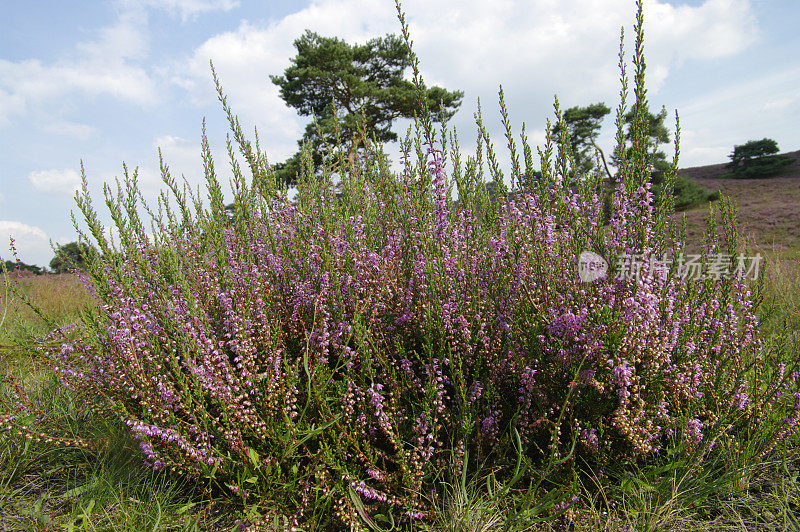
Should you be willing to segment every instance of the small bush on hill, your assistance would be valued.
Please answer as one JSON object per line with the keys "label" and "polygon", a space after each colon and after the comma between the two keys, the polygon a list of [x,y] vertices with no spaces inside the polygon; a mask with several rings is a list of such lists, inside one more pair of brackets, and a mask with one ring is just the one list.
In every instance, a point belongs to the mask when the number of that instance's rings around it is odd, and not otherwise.
{"label": "small bush on hill", "polygon": [[732,159],[728,166],[731,170],[730,177],[739,178],[750,178],[769,177],[780,173],[782,169],[794,161],[790,156],[777,154],[779,150],[776,140],[765,138],[760,140],[752,140],[742,145],[734,145],[734,151],[728,156]]}
{"label": "small bush on hill", "polygon": [[673,193],[676,211],[683,211],[695,206],[703,204],[707,202],[720,200],[720,196],[718,192],[714,192],[710,193],[693,181],[682,175],[676,176]]}
{"label": "small bush on hill", "polygon": [[[664,182],[666,175],[671,169],[665,153],[658,147],[669,142],[669,132],[665,124],[667,110],[663,108],[658,114],[654,114],[648,110],[644,109],[644,116],[635,126],[644,128],[646,132],[643,136],[650,163],[652,167],[650,174],[653,196],[658,198],[663,194],[668,192]],[[693,181],[682,175],[676,175],[671,186],[672,200],[675,211],[683,211],[695,206],[718,199],[716,195],[710,193]],[[633,150],[634,134],[634,126],[636,122],[635,109],[630,111],[625,115],[626,131],[626,137],[629,153]],[[616,155],[611,159],[617,161]]]}

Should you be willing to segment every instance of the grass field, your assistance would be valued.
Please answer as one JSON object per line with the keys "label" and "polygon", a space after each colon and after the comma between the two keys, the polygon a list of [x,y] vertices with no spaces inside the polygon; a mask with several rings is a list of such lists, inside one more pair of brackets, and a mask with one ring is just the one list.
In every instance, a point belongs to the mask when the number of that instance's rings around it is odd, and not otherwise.
{"label": "grass field", "polygon": [[[138,448],[120,424],[89,409],[94,398],[73,396],[60,385],[48,362],[37,355],[35,344],[44,340],[51,328],[70,324],[94,306],[94,300],[76,277],[71,275],[7,278],[0,286],[0,367],[3,377],[0,399],[9,430],[0,438],[0,530],[229,530],[236,527],[233,508],[174,475],[154,472],[142,464]],[[788,530],[800,527],[797,515],[800,511],[800,446],[794,441],[759,442],[746,462],[705,462],[701,471],[689,465],[670,472],[643,470],[617,493],[598,492],[587,485],[571,510],[553,522],[532,526],[530,530]],[[766,287],[760,309],[760,320],[767,344],[778,345],[787,356],[797,357],[800,344],[800,174],[766,180],[730,181],[713,176],[719,168],[687,169],[687,173],[708,189],[718,189],[738,202],[743,235],[750,236],[749,250],[765,254]],[[500,530],[499,507],[472,484],[453,488],[431,526],[437,530]],[[699,244],[705,209],[686,213],[689,241]],[[777,437],[780,425],[765,430],[761,438]],[[42,310],[43,318],[25,304],[25,298]],[[60,437],[61,445],[41,440]]]}

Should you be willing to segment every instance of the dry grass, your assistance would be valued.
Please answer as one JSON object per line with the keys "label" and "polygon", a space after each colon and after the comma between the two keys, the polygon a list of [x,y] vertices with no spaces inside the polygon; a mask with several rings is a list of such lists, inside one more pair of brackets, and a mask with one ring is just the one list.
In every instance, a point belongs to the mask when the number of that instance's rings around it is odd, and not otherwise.
{"label": "dry grass", "polygon": [[777,340],[800,345],[800,255],[796,249],[790,253],[782,252],[771,252],[767,250],[763,252],[765,259],[765,288],[764,295],[759,312],[759,318],[761,325],[761,330],[767,340]]}
{"label": "dry grass", "polygon": [[[737,231],[741,239],[746,240],[745,254],[749,256],[761,254],[764,259],[762,265],[765,275],[765,291],[759,314],[762,330],[767,338],[780,338],[784,341],[800,341],[800,151],[787,154],[796,159],[781,176],[759,179],[727,179],[722,177],[727,170],[724,164],[683,169],[681,173],[709,190],[719,190],[734,201],[738,210],[738,224]],[[708,210],[707,206],[675,215],[679,218],[685,216],[687,232],[687,247],[692,253],[699,250],[703,240]],[[724,228],[718,226],[718,234],[722,235]]]}
{"label": "dry grass", "polygon": [[50,326],[26,304],[26,300],[39,308],[52,324],[59,326],[74,322],[83,310],[95,305],[95,301],[76,275],[69,274],[47,274],[36,276],[12,276],[0,277],[0,353],[9,350],[14,343],[16,347],[29,344],[31,340],[49,332]]}

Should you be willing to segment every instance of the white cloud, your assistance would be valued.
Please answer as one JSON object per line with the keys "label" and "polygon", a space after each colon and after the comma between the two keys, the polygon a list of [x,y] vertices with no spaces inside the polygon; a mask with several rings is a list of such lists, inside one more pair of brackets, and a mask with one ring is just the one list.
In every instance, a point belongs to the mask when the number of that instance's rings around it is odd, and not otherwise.
{"label": "white cloud", "polygon": [[766,108],[776,111],[782,111],[788,105],[800,103],[800,98],[797,97],[797,88],[800,84],[800,68],[796,67],[753,79],[745,79],[738,83],[732,83],[721,89],[700,95],[681,107],[684,113],[692,113],[701,111],[712,107],[722,115],[726,109],[733,109],[742,102],[748,102],[747,108],[756,111]]}
{"label": "white cloud", "polygon": [[[617,56],[620,26],[625,26],[628,55],[632,49],[633,4],[628,0],[536,0],[528,2],[463,0],[429,1],[409,0],[403,5],[425,82],[451,89],[468,88],[461,109],[452,122],[466,137],[474,137],[473,111],[480,96],[485,123],[493,136],[500,135],[496,88],[502,84],[517,136],[523,119],[530,130],[543,127],[545,119],[552,115],[552,95],[557,92],[563,108],[602,100],[613,107],[619,89]],[[187,90],[196,105],[210,104],[215,98],[208,62],[211,58],[233,109],[247,126],[257,125],[271,160],[282,160],[295,151],[306,121],[285,105],[267,75],[282,74],[296,52],[291,43],[309,29],[325,36],[337,36],[352,44],[390,33],[401,33],[393,4],[380,0],[321,0],[276,22],[260,26],[244,20],[236,30],[215,35],[198,47],[183,66],[176,62],[171,82]],[[736,54],[753,42],[758,33],[748,0],[708,0],[699,6],[675,5],[655,0],[648,0],[645,7],[646,52],[648,60],[648,87],[651,95],[656,93],[676,65],[686,61],[702,61]],[[461,145],[469,151],[475,143]]]}
{"label": "white cloud", "polygon": [[217,98],[211,79],[209,60],[213,60],[215,68],[234,111],[240,115],[249,132],[253,125],[258,125],[260,133],[268,135],[270,148],[269,157],[281,160],[296,150],[296,141],[302,134],[303,129],[293,110],[286,107],[280,98],[278,88],[271,83],[268,77],[269,73],[281,73],[289,64],[288,59],[292,53],[292,42],[299,34],[287,31],[264,30],[243,22],[236,31],[217,35],[208,40],[195,51],[186,67],[176,66],[180,74],[173,78],[173,82],[188,90],[194,103],[198,105],[210,104]]}
{"label": "white cloud", "polygon": [[165,135],[156,138],[153,144],[154,148],[161,148],[163,154],[169,155],[179,155],[184,159],[191,157],[199,159],[201,154],[201,149],[200,145],[187,139],[171,135]]}
{"label": "white cloud", "polygon": [[52,170],[34,171],[29,174],[28,179],[35,188],[43,192],[65,194],[63,193],[73,194],[80,186],[80,174],[76,171],[72,169],[50,169]]}
{"label": "white cloud", "polygon": [[240,6],[239,0],[122,0],[117,3],[122,7],[129,9],[134,9],[145,7],[163,10],[180,16],[184,22],[190,19],[196,18],[198,15],[214,11],[229,11]]}
{"label": "white cloud", "polygon": [[699,6],[675,5],[653,0],[645,1],[646,31],[645,39],[648,45],[662,52],[670,52],[675,59],[697,59],[704,60],[730,56],[742,51],[755,41],[758,36],[757,24],[754,15],[750,10],[750,0],[707,0]]}
{"label": "white cloud", "polygon": [[84,140],[88,139],[94,134],[95,130],[92,126],[85,124],[78,123],[67,121],[55,121],[43,124],[42,129],[47,132],[68,137]]}
{"label": "white cloud", "polygon": [[47,65],[36,59],[16,61],[0,60],[0,103],[0,125],[8,123],[12,115],[24,115],[30,107],[56,102],[68,94],[77,92],[92,96],[107,95],[145,107],[154,104],[159,98],[156,83],[140,63],[149,51],[146,32],[147,20],[145,14],[129,11],[121,13],[113,25],[100,30],[98,39],[78,44],[75,51],[62,59]]}
{"label": "white cloud", "polygon": [[111,63],[116,63],[122,60],[137,60],[145,58],[149,50],[147,27],[148,22],[146,13],[137,9],[120,11],[113,25],[99,29],[99,39],[92,41],[78,43],[76,47],[80,52],[91,59]]}
{"label": "white cloud", "polygon": [[800,97],[796,96],[788,96],[784,97],[780,97],[772,99],[762,104],[761,109],[768,112],[784,111],[800,101]]}
{"label": "white cloud", "polygon": [[193,102],[198,105],[212,104],[216,99],[209,63],[211,59],[233,109],[240,117],[247,132],[251,134],[253,126],[257,126],[269,160],[275,162],[283,160],[297,150],[297,140],[303,135],[305,119],[300,119],[294,110],[287,107],[279,96],[279,89],[269,79],[269,74],[281,74],[290,64],[290,59],[296,52],[292,44],[308,28],[327,36],[337,36],[351,43],[362,43],[374,37],[397,30],[396,14],[391,4],[370,0],[358,0],[349,2],[316,2],[299,12],[291,14],[277,22],[259,26],[244,20],[236,30],[213,36],[196,49],[188,60],[174,65],[172,82],[188,91]]}
{"label": "white cloud", "polygon": [[53,254],[46,234],[41,228],[16,221],[0,220],[0,256],[5,260],[13,260],[10,245],[9,237],[14,239],[18,258],[23,262],[43,266],[47,265]]}
{"label": "white cloud", "polygon": [[29,60],[18,62],[0,61],[0,83],[9,90],[4,92],[18,104],[3,107],[4,117],[26,111],[29,104],[36,104],[56,99],[69,92],[78,91],[94,96],[106,94],[144,106],[154,103],[156,98],[154,83],[149,79],[144,69],[120,62],[114,63],[90,60],[88,61],[44,65],[38,60]]}
{"label": "white cloud", "polygon": [[[153,148],[160,148],[165,163],[169,167],[171,175],[180,183],[182,181],[181,176],[185,176],[190,185],[194,188],[199,184],[204,183],[204,174],[200,143],[172,135],[165,135],[154,139]],[[159,189],[164,187],[157,167],[150,171],[145,170],[147,176],[152,179],[154,188]],[[215,156],[214,160],[217,174],[221,165]]]}
{"label": "white cloud", "polygon": [[[706,93],[677,104],[680,111],[682,130],[682,144],[696,148],[683,151],[681,159],[688,166],[726,161],[734,145],[766,137],[775,139],[783,152],[798,149],[782,139],[781,133],[796,130],[797,118],[800,114],[800,100],[797,96],[797,88],[800,84],[800,68],[785,70],[755,79],[749,79],[729,85],[721,89]],[[717,155],[712,158],[703,149],[714,149]]]}
{"label": "white cloud", "polygon": [[0,127],[10,124],[10,116],[24,111],[26,104],[25,98],[19,93],[8,90],[4,90],[3,76],[2,71],[4,62],[0,59]]}
{"label": "white cloud", "polygon": [[732,151],[732,146],[720,144],[714,136],[705,131],[698,134],[684,134],[689,132],[681,132],[687,139],[684,144],[693,147],[686,149],[682,149],[680,156],[680,167],[684,168],[709,164],[728,162],[728,154]]}

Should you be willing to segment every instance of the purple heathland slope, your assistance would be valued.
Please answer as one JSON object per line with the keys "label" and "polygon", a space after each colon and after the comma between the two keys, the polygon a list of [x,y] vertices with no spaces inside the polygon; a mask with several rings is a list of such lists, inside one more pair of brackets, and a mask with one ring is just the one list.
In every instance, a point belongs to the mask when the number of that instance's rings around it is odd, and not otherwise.
{"label": "purple heathland slope", "polygon": [[[752,242],[763,249],[783,250],[792,248],[800,250],[800,150],[785,154],[796,160],[779,175],[771,178],[748,179],[722,179],[727,170],[726,163],[681,169],[678,174],[685,175],[710,191],[718,190],[735,200],[739,211],[739,230],[741,235],[750,237]],[[687,231],[687,240],[693,244],[701,242],[707,208],[703,207],[686,213]]]}

